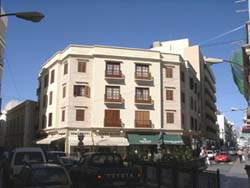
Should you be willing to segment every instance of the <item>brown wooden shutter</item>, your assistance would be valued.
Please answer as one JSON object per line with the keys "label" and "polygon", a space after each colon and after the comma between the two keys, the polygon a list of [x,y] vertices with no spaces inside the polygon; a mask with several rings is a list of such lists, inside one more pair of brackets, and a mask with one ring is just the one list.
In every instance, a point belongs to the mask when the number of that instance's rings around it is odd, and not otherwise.
{"label": "brown wooden shutter", "polygon": [[76,96],[77,96],[77,87],[78,86],[74,85],[73,95]]}
{"label": "brown wooden shutter", "polygon": [[90,97],[90,87],[89,86],[85,86],[85,95],[86,97]]}
{"label": "brown wooden shutter", "polygon": [[66,86],[63,86],[63,99],[66,95]]}
{"label": "brown wooden shutter", "polygon": [[78,109],[77,111],[76,109],[76,121],[84,121],[84,110],[82,110]]}
{"label": "brown wooden shutter", "polygon": [[174,113],[170,112],[167,112],[167,123],[174,123]]}
{"label": "brown wooden shutter", "polygon": [[173,100],[173,90],[166,90],[166,100]]}
{"label": "brown wooden shutter", "polygon": [[172,78],[173,76],[172,72],[172,68],[168,67],[166,67],[165,71],[166,69],[166,77],[168,78]]}

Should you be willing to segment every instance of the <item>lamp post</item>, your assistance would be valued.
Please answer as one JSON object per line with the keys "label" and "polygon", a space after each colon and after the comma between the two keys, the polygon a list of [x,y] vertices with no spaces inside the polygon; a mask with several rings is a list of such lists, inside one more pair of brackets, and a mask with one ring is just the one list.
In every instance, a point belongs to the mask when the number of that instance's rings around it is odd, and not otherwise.
{"label": "lamp post", "polygon": [[246,109],[244,108],[239,108],[233,107],[232,106],[231,111],[246,111]]}
{"label": "lamp post", "polygon": [[84,145],[83,141],[85,136],[84,135],[83,133],[79,131],[79,128],[77,131],[77,135],[79,142],[78,141],[78,146],[80,154],[80,157],[82,157],[82,156]]}
{"label": "lamp post", "polygon": [[18,12],[16,13],[10,13],[4,14],[0,14],[0,17],[12,16],[16,16],[18,18],[23,19],[29,21],[35,22],[39,22],[45,17],[42,13],[38,12]]}
{"label": "lamp post", "polygon": [[243,66],[235,62],[228,60],[216,58],[205,58],[204,61],[209,64],[214,65],[212,64],[217,64],[225,62],[228,63],[239,66],[242,70],[243,68]]}

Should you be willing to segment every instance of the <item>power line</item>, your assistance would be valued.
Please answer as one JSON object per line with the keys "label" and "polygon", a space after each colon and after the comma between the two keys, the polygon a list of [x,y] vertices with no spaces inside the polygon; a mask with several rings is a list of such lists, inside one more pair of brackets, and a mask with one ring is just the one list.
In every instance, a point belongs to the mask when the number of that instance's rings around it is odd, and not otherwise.
{"label": "power line", "polygon": [[[244,39],[239,39],[237,40],[233,40],[221,42],[206,44],[200,45],[200,47],[208,47],[217,46],[229,44],[233,44],[236,43],[234,44],[240,43],[244,43]],[[242,45],[240,44],[239,44],[237,45]]]}
{"label": "power line", "polygon": [[234,32],[239,30],[243,28],[245,28],[245,24],[243,25],[242,25],[238,27],[235,28],[223,33],[209,39],[199,44],[200,45],[204,45],[209,42],[223,37]]}

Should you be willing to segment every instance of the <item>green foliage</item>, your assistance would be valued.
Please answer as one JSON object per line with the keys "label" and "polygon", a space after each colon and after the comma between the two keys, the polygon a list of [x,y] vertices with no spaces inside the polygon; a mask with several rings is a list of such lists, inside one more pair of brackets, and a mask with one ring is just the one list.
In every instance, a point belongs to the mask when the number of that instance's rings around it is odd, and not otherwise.
{"label": "green foliage", "polygon": [[178,148],[176,151],[175,155],[177,159],[178,162],[184,162],[189,161],[194,159],[193,156],[192,149],[188,147],[180,147],[182,148]]}

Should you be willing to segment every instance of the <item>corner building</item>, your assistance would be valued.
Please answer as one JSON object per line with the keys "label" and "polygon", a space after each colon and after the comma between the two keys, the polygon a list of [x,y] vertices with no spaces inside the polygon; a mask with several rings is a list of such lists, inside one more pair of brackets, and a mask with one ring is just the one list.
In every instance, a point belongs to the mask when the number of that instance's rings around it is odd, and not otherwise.
{"label": "corner building", "polygon": [[[84,151],[99,151],[116,150],[124,155],[130,152],[138,151],[142,154],[147,151],[154,151],[159,141],[159,132],[165,133],[163,139],[164,144],[170,148],[175,146],[184,144],[182,136],[187,135],[199,134],[199,124],[198,108],[200,108],[199,96],[195,94],[196,110],[189,111],[189,97],[190,93],[185,85],[189,84],[189,81],[185,81],[186,74],[191,74],[199,88],[199,81],[196,77],[196,73],[191,64],[184,60],[180,54],[166,53],[155,50],[100,46],[89,46],[71,45],[62,51],[58,52],[43,65],[39,75],[39,87],[37,91],[39,106],[39,128],[41,133],[45,133],[46,137],[37,141],[37,144],[46,144],[55,149],[59,149],[64,150],[68,153],[73,154],[77,151],[78,141],[77,135],[81,131],[84,135]],[[190,121],[193,115],[198,118],[196,120]],[[186,102],[184,98],[188,98]]]}

